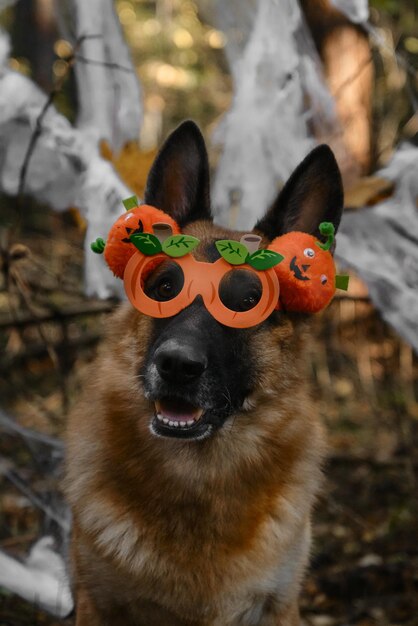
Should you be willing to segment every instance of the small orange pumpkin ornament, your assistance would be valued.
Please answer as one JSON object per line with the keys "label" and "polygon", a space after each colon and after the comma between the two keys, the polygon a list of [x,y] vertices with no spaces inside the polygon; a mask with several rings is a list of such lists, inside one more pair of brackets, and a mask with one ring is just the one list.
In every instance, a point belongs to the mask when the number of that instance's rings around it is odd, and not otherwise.
{"label": "small orange pumpkin ornament", "polygon": [[147,232],[153,232],[153,224],[163,222],[171,226],[173,234],[179,234],[180,230],[177,224],[169,215],[158,209],[149,205],[138,205],[137,197],[133,196],[123,202],[127,212],[120,216],[113,225],[110,231],[106,242],[102,239],[97,239],[91,246],[93,251],[99,253],[104,253],[104,257],[109,267],[118,278],[123,278],[125,268],[130,258],[137,250],[130,240],[130,236],[138,233]]}
{"label": "small orange pumpkin ornament", "polygon": [[318,312],[328,305],[335,293],[336,287],[345,288],[346,277],[337,277],[333,258],[330,249],[334,241],[334,227],[332,223],[324,222],[320,224],[320,232],[327,237],[327,243],[321,243],[315,236],[301,232],[290,232],[273,240],[269,248],[283,255],[285,260],[274,268],[279,279],[280,285],[280,305],[287,311],[314,313]]}

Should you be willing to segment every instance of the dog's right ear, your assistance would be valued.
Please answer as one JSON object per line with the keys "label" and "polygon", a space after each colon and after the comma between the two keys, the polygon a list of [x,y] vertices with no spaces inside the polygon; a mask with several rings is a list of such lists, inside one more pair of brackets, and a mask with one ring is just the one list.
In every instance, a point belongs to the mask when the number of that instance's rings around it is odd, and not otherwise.
{"label": "dog's right ear", "polygon": [[167,139],[160,150],[149,172],[144,198],[145,203],[156,207],[169,214],[181,226],[199,219],[212,219],[210,207],[209,174],[209,166],[207,153],[203,137],[197,125],[191,121],[186,121],[181,124]]}
{"label": "dog's right ear", "polygon": [[290,231],[299,231],[308,233],[320,238],[319,226],[321,222],[332,222],[337,232],[343,209],[343,187],[340,171],[332,150],[325,144],[314,148],[295,170],[271,207],[263,218],[257,222],[255,229],[261,232],[271,240]]}

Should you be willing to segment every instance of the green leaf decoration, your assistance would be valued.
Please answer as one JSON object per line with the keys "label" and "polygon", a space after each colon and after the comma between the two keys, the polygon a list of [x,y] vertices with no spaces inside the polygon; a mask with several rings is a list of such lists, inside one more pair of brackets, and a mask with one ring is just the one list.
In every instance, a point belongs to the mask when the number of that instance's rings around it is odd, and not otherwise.
{"label": "green leaf decoration", "polygon": [[135,247],[141,252],[146,255],[153,255],[162,252],[162,246],[160,242],[156,236],[152,234],[148,233],[135,233],[137,234],[132,234],[129,238]]}
{"label": "green leaf decoration", "polygon": [[92,251],[98,254],[102,254],[105,248],[106,243],[104,239],[99,237],[93,242],[90,245]]}
{"label": "green leaf decoration", "polygon": [[335,280],[335,287],[338,289],[346,291],[348,290],[349,282],[349,276],[347,275],[336,275]]}
{"label": "green leaf decoration", "polygon": [[199,244],[200,240],[192,236],[186,235],[173,235],[165,239],[162,245],[162,249],[168,256],[176,258],[184,256],[190,252]]}
{"label": "green leaf decoration", "polygon": [[128,211],[138,206],[138,199],[135,195],[123,200],[123,204],[126,210],[127,211]]}
{"label": "green leaf decoration", "polygon": [[246,262],[249,255],[246,246],[243,244],[234,240],[218,240],[215,244],[219,252],[224,259],[229,263],[233,265],[238,265],[243,264]]}
{"label": "green leaf decoration", "polygon": [[331,247],[334,241],[335,237],[335,229],[334,225],[330,222],[322,222],[319,226],[319,230],[322,235],[327,237],[327,241],[325,243],[317,242],[316,241],[316,245],[325,251],[328,251]]}
{"label": "green leaf decoration", "polygon": [[252,267],[257,270],[266,270],[271,268],[280,263],[284,258],[284,256],[271,250],[266,249],[262,249],[256,251],[249,256],[246,262]]}

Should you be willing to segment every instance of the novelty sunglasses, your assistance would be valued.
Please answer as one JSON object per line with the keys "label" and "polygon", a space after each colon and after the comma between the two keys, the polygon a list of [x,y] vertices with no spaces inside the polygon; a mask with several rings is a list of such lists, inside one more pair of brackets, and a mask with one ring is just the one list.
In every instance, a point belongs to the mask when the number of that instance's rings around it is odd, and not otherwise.
{"label": "novelty sunglasses", "polygon": [[[348,276],[335,275],[335,266],[330,249],[334,242],[335,229],[332,223],[324,222],[319,225],[322,241],[307,233],[290,232],[275,238],[266,249],[257,249],[262,239],[253,233],[244,235],[240,240],[219,240],[214,243],[221,257],[213,263],[198,261],[191,253],[199,243],[198,239],[181,231],[178,225],[169,215],[151,205],[140,205],[135,196],[122,201],[128,213],[119,217],[113,225],[106,241],[99,237],[90,245],[93,251],[103,255],[114,275],[124,279],[126,293],[133,306],[142,313],[157,318],[171,317],[190,305],[198,296],[202,298],[205,307],[218,322],[234,328],[247,328],[263,322],[275,308],[304,313],[316,313],[329,304],[337,288],[347,290]],[[303,274],[296,262],[302,252],[311,259],[317,257],[315,265],[309,276]],[[335,282],[323,281],[324,277],[335,277]]]}
{"label": "novelty sunglasses", "polygon": [[124,283],[127,296],[134,307],[142,313],[157,318],[164,318],[174,316],[193,302],[197,296],[201,296],[207,310],[220,323],[233,328],[247,328],[258,324],[265,320],[277,306],[279,295],[279,281],[273,268],[259,271],[247,264],[232,265],[222,257],[213,263],[197,261],[191,254],[178,258],[171,258],[164,254],[147,256],[138,251],[129,260],[124,273]]}

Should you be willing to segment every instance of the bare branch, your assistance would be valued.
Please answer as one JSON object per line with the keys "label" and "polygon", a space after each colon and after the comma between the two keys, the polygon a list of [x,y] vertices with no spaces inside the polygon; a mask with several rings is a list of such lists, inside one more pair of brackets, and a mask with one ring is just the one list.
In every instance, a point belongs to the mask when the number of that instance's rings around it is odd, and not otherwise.
{"label": "bare branch", "polygon": [[0,408],[0,428],[18,435],[24,439],[47,445],[60,451],[64,451],[64,443],[58,439],[24,427],[18,424],[15,420],[10,417]]}
{"label": "bare branch", "polygon": [[135,73],[133,69],[121,65],[117,63],[100,61],[92,59],[87,58],[78,54],[74,57],[78,61],[88,65],[94,65],[122,71],[133,74]]}
{"label": "bare branch", "polygon": [[111,312],[114,308],[115,304],[111,301],[104,301],[102,302],[85,302],[74,305],[66,305],[65,309],[56,309],[40,313],[35,316],[28,314],[21,315],[17,318],[0,319],[0,328],[21,327],[36,325],[47,322],[60,322],[64,319],[69,319],[89,315],[96,315]]}
{"label": "bare branch", "polygon": [[36,508],[40,510],[50,519],[56,522],[66,534],[70,532],[71,528],[70,522],[60,516],[33,491],[17,472],[8,468],[4,468],[3,475],[20,491],[29,499]]}

